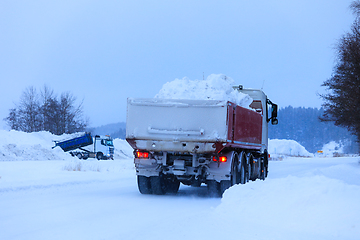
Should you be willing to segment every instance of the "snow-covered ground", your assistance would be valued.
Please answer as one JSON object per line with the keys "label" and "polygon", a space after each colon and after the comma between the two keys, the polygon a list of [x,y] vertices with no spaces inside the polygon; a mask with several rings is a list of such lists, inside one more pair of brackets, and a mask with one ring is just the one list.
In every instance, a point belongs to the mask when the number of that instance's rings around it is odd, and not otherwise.
{"label": "snow-covered ground", "polygon": [[[207,197],[206,185],[199,188],[181,186],[179,194],[161,196],[140,194],[137,189],[135,172],[131,156],[132,150],[125,141],[118,139],[114,140],[116,151],[115,160],[99,161],[92,159],[86,161],[73,158],[59,148],[51,149],[53,145],[52,141],[65,136],[57,137],[45,132],[31,134],[13,131],[0,131],[0,239],[168,239],[317,239],[360,239],[360,166],[358,157],[327,158],[323,157],[293,157],[285,156],[282,161],[269,161],[269,177],[264,181],[257,181],[235,186],[226,191],[222,199]],[[273,142],[273,147],[287,149],[279,143]],[[289,148],[295,144],[285,141]]]}

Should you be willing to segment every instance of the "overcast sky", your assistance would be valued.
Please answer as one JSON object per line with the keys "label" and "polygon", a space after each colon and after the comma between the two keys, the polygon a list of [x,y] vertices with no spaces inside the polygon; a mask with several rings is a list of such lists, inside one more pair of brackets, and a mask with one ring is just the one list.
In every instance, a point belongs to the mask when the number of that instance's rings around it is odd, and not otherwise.
{"label": "overcast sky", "polygon": [[85,114],[89,117],[91,126],[97,126],[126,120],[126,98],[131,97],[154,97],[164,84],[177,78],[201,79],[213,73],[223,73],[248,88],[262,88],[270,99],[281,107],[291,106],[320,107],[322,102],[316,94],[324,90],[320,85],[331,76],[335,58],[334,46],[343,33],[349,31],[353,18],[349,6],[352,0],[226,0],[222,1],[208,0],[157,0],[105,1],[77,0],[41,1],[1,0],[0,5],[0,76],[1,80],[0,97],[0,119],[2,128],[6,125],[2,119],[8,116],[9,110],[19,101],[21,93],[30,85],[40,89],[45,83],[58,94],[69,91],[80,100],[84,99]]}

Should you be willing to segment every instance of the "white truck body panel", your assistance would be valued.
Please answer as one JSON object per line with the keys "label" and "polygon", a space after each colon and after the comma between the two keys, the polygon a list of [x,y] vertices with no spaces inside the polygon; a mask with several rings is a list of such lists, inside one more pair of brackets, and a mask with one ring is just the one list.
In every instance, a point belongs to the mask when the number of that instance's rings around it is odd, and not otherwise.
{"label": "white truck body panel", "polygon": [[[209,150],[213,151],[212,145],[205,143],[220,141],[226,141],[228,132],[227,125],[227,101],[205,100],[178,100],[156,99],[135,99],[129,98],[128,103],[127,116],[126,139],[136,139],[138,149],[151,150],[189,150],[189,152],[197,146],[193,144],[198,143],[199,150],[206,148],[210,148]],[[182,142],[187,142],[186,146],[181,145]]]}

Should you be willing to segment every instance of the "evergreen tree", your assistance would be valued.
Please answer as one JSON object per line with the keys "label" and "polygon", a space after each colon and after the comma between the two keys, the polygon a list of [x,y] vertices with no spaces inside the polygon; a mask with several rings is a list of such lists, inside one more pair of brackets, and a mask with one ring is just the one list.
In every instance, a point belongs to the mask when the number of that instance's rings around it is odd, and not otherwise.
{"label": "evergreen tree", "polygon": [[351,31],[343,36],[339,41],[337,47],[337,62],[332,77],[324,82],[322,86],[326,87],[329,92],[326,94],[322,95],[324,102],[323,106],[324,110],[323,121],[333,121],[338,126],[343,126],[347,128],[356,136],[359,143],[360,137],[360,18],[360,1],[354,1],[351,6],[351,7],[356,15],[356,19],[351,27]]}

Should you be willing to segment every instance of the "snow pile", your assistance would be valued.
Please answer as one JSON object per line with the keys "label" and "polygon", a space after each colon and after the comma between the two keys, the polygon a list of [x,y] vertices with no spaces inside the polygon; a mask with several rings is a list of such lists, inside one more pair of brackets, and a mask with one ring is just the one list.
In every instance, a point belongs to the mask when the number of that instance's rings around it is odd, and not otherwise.
{"label": "snow pile", "polygon": [[38,160],[62,160],[69,159],[69,153],[64,153],[62,149],[58,148],[52,149],[54,145],[53,140],[60,140],[62,136],[55,136],[48,132],[41,132],[27,133],[13,130],[9,131],[4,130],[0,130],[0,161],[15,161]]}
{"label": "snow pile", "polygon": [[[60,141],[73,138],[83,134],[84,133],[66,134],[58,136],[45,131],[39,132],[27,133],[13,130],[9,131],[5,130],[0,130],[0,161],[27,161],[62,160],[69,160],[72,167],[68,168],[74,169],[79,168],[79,162],[68,153],[64,152],[60,147],[52,148],[55,144],[54,141]],[[115,148],[114,159],[127,159],[132,156],[132,152],[133,150],[125,140],[119,139],[114,139],[114,146]],[[92,166],[91,163],[88,169],[97,169],[97,166]]]}
{"label": "snow pile", "polygon": [[117,159],[121,159],[132,158],[133,156],[133,148],[126,142],[128,141],[121,139],[117,138],[113,140],[114,148],[114,158]]}
{"label": "snow pile", "polygon": [[[217,208],[214,214],[214,219],[226,226],[231,219],[236,219],[240,216],[247,216],[248,221],[242,224],[240,229],[228,229],[226,234],[230,236],[235,236],[236,232],[246,232],[250,235],[244,238],[249,238],[256,229],[259,223],[259,219],[261,219],[261,229],[263,236],[258,236],[258,239],[267,239],[266,235],[271,236],[271,239],[351,239],[355,236],[359,236],[360,210],[360,205],[357,203],[360,198],[360,186],[356,185],[349,185],[340,180],[329,178],[320,174],[315,176],[301,177],[290,176],[283,178],[252,182],[244,185],[237,185],[227,190],[224,194],[221,205]],[[255,214],[259,218],[248,218]],[[256,206],[256,213],[250,206]]]}
{"label": "snow pile", "polygon": [[334,141],[332,141],[324,145],[321,151],[321,155],[324,156],[338,156],[343,155],[343,145]]}
{"label": "snow pile", "polygon": [[297,142],[293,140],[275,139],[271,139],[273,140],[269,140],[268,147],[268,151],[270,154],[272,159],[277,158],[281,158],[285,156],[307,157],[313,157],[313,154],[308,152],[304,147]]}
{"label": "snow pile", "polygon": [[233,79],[222,74],[210,74],[206,80],[191,80],[186,77],[182,79],[175,79],[174,81],[165,83],[155,98],[172,99],[184,99],[207,100],[220,100],[229,101],[237,104],[237,105],[249,108],[249,106],[253,100],[249,95],[241,93],[233,89],[233,86],[236,85]]}
{"label": "snow pile", "polygon": [[62,170],[69,171],[82,171],[84,172],[89,171],[100,172],[104,170],[102,166],[97,160],[93,158],[89,158],[88,160],[84,161],[79,159],[75,157],[73,157],[70,161],[66,161],[68,162],[62,167]]}

